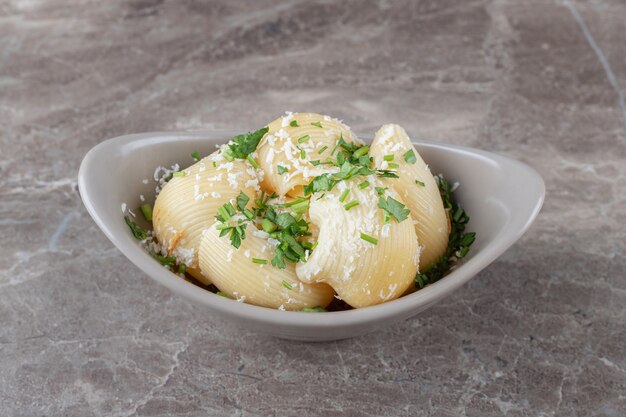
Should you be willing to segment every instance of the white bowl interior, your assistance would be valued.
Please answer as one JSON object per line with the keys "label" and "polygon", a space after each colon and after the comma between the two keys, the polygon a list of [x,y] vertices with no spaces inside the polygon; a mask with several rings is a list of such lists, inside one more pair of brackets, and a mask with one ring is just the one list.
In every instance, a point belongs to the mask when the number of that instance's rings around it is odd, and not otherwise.
{"label": "white bowl interior", "polygon": [[532,223],[543,202],[544,186],[542,179],[534,170],[515,160],[486,152],[453,146],[416,141],[417,149],[435,174],[441,173],[452,182],[458,181],[460,185],[454,195],[471,218],[466,230],[477,232],[477,238],[468,255],[460,266],[440,281],[408,296],[377,306],[354,310],[319,314],[279,311],[240,303],[217,296],[180,278],[162,267],[148,255],[130,233],[123,219],[121,204],[126,203],[132,210],[140,205],[138,195],[143,194],[147,201],[154,201],[155,189],[153,174],[157,166],[168,166],[178,162],[183,168],[192,163],[191,152],[197,150],[204,155],[213,152],[216,144],[222,144],[237,133],[231,132],[202,132],[198,133],[150,133],[124,136],[101,143],[89,152],[82,163],[79,175],[80,192],[86,207],[98,225],[114,244],[133,262],[154,279],[181,295],[207,308],[207,310],[232,320],[243,326],[282,337],[304,340],[330,340],[354,336],[411,316],[425,309],[466,282],[514,243]]}

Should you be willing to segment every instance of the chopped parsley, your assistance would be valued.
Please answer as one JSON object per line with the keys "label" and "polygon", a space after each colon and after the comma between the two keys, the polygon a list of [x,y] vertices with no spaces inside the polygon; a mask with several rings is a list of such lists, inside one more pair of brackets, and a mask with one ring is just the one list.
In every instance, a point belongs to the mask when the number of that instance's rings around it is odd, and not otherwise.
{"label": "chopped parsley", "polygon": [[152,207],[150,203],[146,203],[140,206],[140,210],[142,213],[146,221],[152,221],[153,211]]}
{"label": "chopped parsley", "polygon": [[298,122],[296,120],[293,120],[290,122],[290,126],[295,127],[299,127]]}
{"label": "chopped parsley", "polygon": [[130,229],[134,237],[139,240],[143,240],[147,238],[147,234],[146,230],[145,230],[139,226],[127,215],[125,215],[124,218],[126,223]]}
{"label": "chopped parsley", "polygon": [[283,174],[288,172],[289,170],[290,169],[281,165],[277,165],[277,169],[278,175],[283,175]]}
{"label": "chopped parsley", "polygon": [[200,161],[202,159],[198,151],[196,150],[194,150],[191,154],[192,158],[196,160],[196,161]]}
{"label": "chopped parsley", "polygon": [[384,195],[379,197],[378,207],[384,210],[388,213],[395,218],[398,223],[403,221],[407,219],[410,214],[410,210],[405,207],[405,205],[396,200],[391,197],[385,199]]}
{"label": "chopped parsley", "polygon": [[[233,205],[229,202],[218,208],[218,214],[215,218],[222,223],[216,227],[220,232],[219,238],[228,235],[232,246],[238,249],[241,245],[241,243],[246,237],[245,233],[247,225],[242,219],[235,222],[229,222],[236,213]],[[237,198],[237,207],[243,212],[245,209],[245,205],[249,199],[243,192],[241,192]]]}
{"label": "chopped parsley", "polygon": [[439,280],[444,277],[456,260],[462,258],[467,255],[473,242],[475,241],[476,235],[474,232],[465,232],[465,228],[470,218],[456,202],[453,197],[452,186],[446,179],[441,176],[435,176],[437,183],[444,206],[450,218],[451,228],[448,244],[445,254],[440,257],[438,261],[431,265],[426,266],[424,270],[416,275],[416,284],[420,289]]}
{"label": "chopped parsley", "polygon": [[318,121],[316,122],[311,122],[311,125],[315,126],[319,128],[320,128],[324,127],[320,124],[322,123]]}
{"label": "chopped parsley", "polygon": [[410,164],[415,164],[417,160],[414,152],[411,148],[410,150],[406,152],[403,156],[405,161],[406,162]]}
{"label": "chopped parsley", "polygon": [[232,138],[228,145],[230,153],[226,152],[223,155],[228,159],[227,154],[234,158],[242,159],[246,159],[249,154],[255,151],[262,137],[270,130],[267,126],[254,132],[238,135]]}

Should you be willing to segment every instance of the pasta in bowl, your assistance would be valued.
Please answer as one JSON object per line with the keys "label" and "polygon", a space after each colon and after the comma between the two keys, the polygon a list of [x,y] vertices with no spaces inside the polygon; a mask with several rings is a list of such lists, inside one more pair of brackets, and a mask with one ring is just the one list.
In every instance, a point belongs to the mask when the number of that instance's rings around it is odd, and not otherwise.
{"label": "pasta in bowl", "polygon": [[442,177],[434,176],[402,127],[392,124],[382,126],[368,146],[341,121],[314,113],[288,113],[256,131],[236,136],[209,155],[203,156],[194,150],[195,163],[186,168],[163,169],[155,178],[159,183],[154,204],[146,202],[139,207],[147,222],[152,222],[152,231],[139,227],[133,211],[126,213],[126,222],[148,251],[167,268],[217,294],[242,302],[280,310],[315,312],[367,307],[388,302],[420,289],[442,278],[468,252],[476,233],[464,231],[469,217],[453,198],[453,187]]}

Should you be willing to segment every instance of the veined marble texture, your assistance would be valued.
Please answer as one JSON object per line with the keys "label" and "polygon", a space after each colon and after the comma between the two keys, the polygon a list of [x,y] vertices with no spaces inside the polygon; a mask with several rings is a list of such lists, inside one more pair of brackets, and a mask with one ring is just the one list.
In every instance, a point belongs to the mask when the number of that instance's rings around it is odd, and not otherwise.
{"label": "veined marble texture", "polygon": [[[316,416],[626,416],[626,69],[626,4],[622,0],[318,1],[0,0],[0,375],[0,416]],[[101,233],[83,207],[75,186],[80,160],[91,147],[108,138],[132,132],[222,128],[255,128],[287,110],[321,112],[342,118],[358,132],[374,132],[382,123],[399,122],[415,137],[481,148],[520,159],[535,167],[547,181],[547,201],[533,228],[513,247],[456,294],[416,317],[377,333],[336,343],[308,344],[279,340],[245,331],[203,313],[144,276]]]}

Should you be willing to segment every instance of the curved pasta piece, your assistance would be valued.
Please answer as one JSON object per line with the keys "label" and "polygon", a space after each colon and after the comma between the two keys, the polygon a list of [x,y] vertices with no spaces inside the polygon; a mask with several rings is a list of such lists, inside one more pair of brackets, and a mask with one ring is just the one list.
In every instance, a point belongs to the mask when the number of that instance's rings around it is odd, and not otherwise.
{"label": "curved pasta piece", "polygon": [[349,128],[339,120],[313,113],[289,113],[285,116],[280,117],[268,125],[269,130],[264,137],[257,148],[258,156],[258,162],[265,175],[262,186],[281,195],[289,194],[293,196],[301,195],[303,186],[307,184],[316,176],[329,172],[337,172],[338,168],[332,165],[313,165],[310,161],[324,161],[330,157],[341,136],[348,143],[363,144]]}
{"label": "curved pasta piece", "polygon": [[[390,161],[385,160],[385,155],[393,155],[393,163],[398,164],[397,173],[400,178],[389,182],[407,205],[415,222],[415,229],[421,248],[420,264],[423,271],[444,255],[448,244],[449,231],[449,224],[437,184],[427,165],[416,150],[404,129],[396,124],[385,124],[377,132],[370,148],[370,154],[374,159],[375,166],[381,169],[388,169]],[[409,156],[405,157],[410,150],[415,155],[415,161]]]}
{"label": "curved pasta piece", "polygon": [[[254,225],[247,225],[246,236],[238,250],[232,247],[227,236],[220,238],[216,223],[207,230],[201,240],[199,254],[199,264],[202,274],[220,289],[239,301],[256,305],[287,310],[300,310],[305,307],[327,306],[333,298],[334,290],[326,284],[315,284],[304,283],[297,278],[294,265],[289,263],[285,269],[274,268],[269,261],[274,255],[274,247],[267,238],[267,233],[256,229]],[[267,264],[254,263],[253,259],[267,260]]]}
{"label": "curved pasta piece", "polygon": [[[317,246],[310,255],[307,262],[298,264],[296,270],[298,277],[305,282],[324,282],[332,286],[340,298],[355,308],[379,304],[399,297],[411,286],[418,270],[419,258],[419,246],[413,225],[409,219],[398,223],[394,218],[386,225],[384,221],[384,212],[377,206],[379,197],[374,187],[387,187],[389,181],[384,181],[373,176],[368,176],[369,186],[359,189],[362,178],[339,183],[333,190],[322,197],[315,195],[311,198],[309,214],[313,223],[319,227]],[[399,201],[401,199],[393,190],[389,190],[385,193]],[[354,205],[353,201],[360,203],[346,211],[345,205]],[[348,192],[343,201],[339,201],[347,188]],[[376,239],[376,244],[370,243],[371,238]]]}
{"label": "curved pasta piece", "polygon": [[174,255],[188,266],[187,272],[206,285],[210,283],[200,272],[197,266],[198,252],[201,235],[215,220],[218,208],[232,200],[242,191],[253,201],[259,186],[259,173],[247,161],[239,160],[227,162],[221,154],[223,148],[182,171],[186,176],[172,178],[163,188],[156,199],[153,211],[153,227],[158,241],[167,251],[168,255]]}

